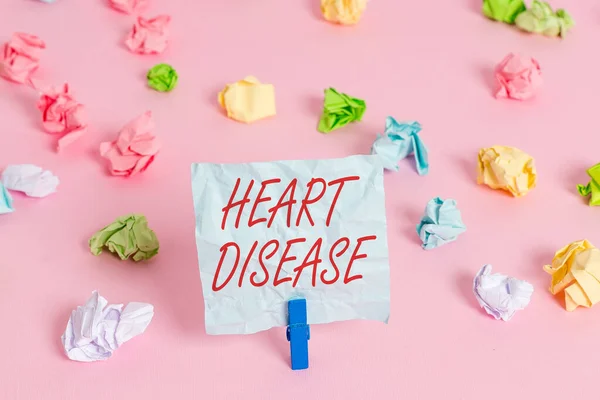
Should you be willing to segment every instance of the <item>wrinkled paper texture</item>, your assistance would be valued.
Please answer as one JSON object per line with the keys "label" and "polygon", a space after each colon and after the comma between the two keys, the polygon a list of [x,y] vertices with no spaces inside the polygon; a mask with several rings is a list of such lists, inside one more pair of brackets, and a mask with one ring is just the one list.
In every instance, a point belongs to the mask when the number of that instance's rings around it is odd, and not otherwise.
{"label": "wrinkled paper texture", "polygon": [[4,214],[13,212],[14,210],[12,203],[13,205],[13,200],[10,194],[6,189],[0,180],[0,214]]}
{"label": "wrinkled paper texture", "polygon": [[131,257],[135,261],[147,260],[158,254],[159,248],[159,243],[155,233],[148,226],[148,221],[144,215],[130,214],[116,219],[115,221],[100,230],[90,238],[89,243],[90,251],[95,255],[99,255],[105,247],[111,252],[117,254],[121,260],[125,260]]}
{"label": "wrinkled paper texture", "polygon": [[398,171],[399,167],[398,165],[399,161],[409,156],[413,156],[416,169],[419,175],[426,175],[429,169],[428,154],[426,147],[420,138],[419,133],[422,129],[420,123],[416,121],[402,122],[398,122],[392,117],[387,117],[385,131],[383,135],[378,135],[371,148],[371,154],[375,154],[379,156],[385,168],[389,170]]}
{"label": "wrinkled paper texture", "polygon": [[492,266],[488,264],[483,266],[474,278],[473,289],[474,294],[479,304],[486,312],[497,320],[509,321],[517,311],[525,308],[529,303],[534,290],[533,286],[528,282],[497,273],[491,274]]}
{"label": "wrinkled paper texture", "polygon": [[329,88],[324,90],[324,107],[318,125],[318,131],[322,133],[327,133],[345,126],[352,122],[360,122],[366,110],[366,103],[363,99],[356,98],[340,92],[333,88]]}
{"label": "wrinkled paper texture", "polygon": [[508,192],[515,197],[521,197],[527,194],[531,190],[536,187],[537,181],[537,173],[534,160],[531,156],[519,149],[508,146],[500,146],[496,145],[489,148],[481,148],[478,157],[478,172],[477,183],[486,185],[493,189],[500,189]]}
{"label": "wrinkled paper texture", "polygon": [[109,305],[107,300],[94,291],[84,306],[79,306],[72,312],[66,328],[61,338],[65,352],[68,358],[75,361],[86,362],[102,361],[112,356],[113,352],[126,342],[144,332],[154,316],[154,309],[152,304],[134,302],[128,303],[124,309],[122,304],[113,304]]}
{"label": "wrinkled paper texture", "polygon": [[562,38],[575,24],[571,16],[563,9],[559,9],[555,12],[547,2],[533,0],[529,9],[519,14],[516,18],[515,23],[517,27],[525,31],[552,37],[560,36]]}
{"label": "wrinkled paper texture", "polygon": [[422,242],[422,249],[429,250],[454,241],[458,238],[458,236],[466,231],[466,227],[462,220],[460,210],[458,210],[456,201],[452,199],[443,199],[436,197],[428,202],[423,216],[416,229]]}
{"label": "wrinkled paper texture", "polygon": [[104,142],[100,144],[100,154],[109,161],[111,174],[115,176],[123,176],[128,177],[145,171],[154,160],[162,145],[154,134],[155,126],[151,111],[147,111],[130,122],[121,129],[116,140],[112,142]]}
{"label": "wrinkled paper texture", "polygon": [[587,172],[591,179],[590,180],[587,185],[578,184],[577,189],[579,194],[584,197],[590,196],[589,203],[590,206],[596,206],[600,205],[600,163],[589,168]]}
{"label": "wrinkled paper texture", "polygon": [[494,20],[504,22],[508,24],[514,24],[515,20],[519,14],[526,10],[526,7],[523,0],[483,0],[482,12],[487,17]]}
{"label": "wrinkled paper texture", "polygon": [[555,295],[564,291],[565,305],[566,311],[574,311],[578,306],[587,307],[591,307],[600,301],[600,250],[587,240],[582,240],[571,243],[556,252],[551,265],[544,266],[544,270],[552,276],[550,292]]}
{"label": "wrinkled paper texture", "polygon": [[543,83],[541,68],[537,60],[531,57],[528,57],[513,53],[509,53],[497,66],[495,70],[495,76],[498,84],[498,88],[495,94],[495,98],[508,98],[516,100],[527,100],[533,98]]}
{"label": "wrinkled paper texture", "polygon": [[243,79],[234,83],[228,84],[225,87],[218,95],[218,101],[220,105],[226,112],[228,117],[239,122],[250,123],[276,115],[275,90],[273,85],[262,83],[256,78],[252,76],[248,76]]}
{"label": "wrinkled paper texture", "polygon": [[321,10],[324,17],[328,21],[345,25],[352,25],[358,23],[367,5],[367,0],[321,0]]}
{"label": "wrinkled paper texture", "polygon": [[[377,156],[358,155],[340,159],[263,162],[243,164],[220,164],[200,163],[192,165],[192,184],[196,221],[196,239],[205,306],[205,326],[208,334],[248,334],[287,324],[287,301],[296,296],[306,298],[309,324],[358,319],[366,319],[388,322],[390,308],[389,266],[386,231],[386,221],[382,166]],[[294,289],[289,281],[274,287],[273,278],[287,241],[299,237],[306,238],[306,242],[294,244],[288,253],[288,257],[296,256],[297,260],[284,263],[280,276],[295,276],[294,268],[300,264],[318,238],[323,238],[318,275],[325,269],[333,276],[329,255],[331,245],[343,236],[350,238],[349,249],[336,260],[340,271],[340,279],[327,286],[319,279],[312,285],[312,267],[303,271]],[[287,228],[287,208],[279,210],[270,229],[263,223],[248,227],[249,216],[262,182],[279,177],[282,182],[269,185],[262,197],[271,197],[271,201],[259,202],[254,218],[271,217],[267,210],[275,205],[287,186],[294,178],[298,180],[294,196],[297,201],[293,206],[291,227]],[[337,200],[329,227],[325,222],[336,191],[329,186],[320,200],[309,205],[314,227],[304,217],[296,228],[296,217],[307,192],[307,183],[317,176],[328,182],[352,175],[360,176],[359,180],[346,182]],[[221,255],[220,248],[229,241],[237,242],[241,250],[239,265],[230,283],[219,291],[213,291],[212,284]],[[279,240],[281,246],[273,258],[265,261],[270,277],[263,287],[254,287],[248,283],[248,276],[256,270],[262,279],[265,275],[257,260],[258,249],[271,239]],[[233,209],[228,213],[226,229],[222,230],[223,207],[227,205],[238,177],[241,183],[234,199],[241,200],[252,179],[256,180],[249,197],[253,200],[244,207],[238,230],[233,225],[239,209]],[[358,238],[375,234],[377,239],[361,243],[360,252],[369,256],[353,262],[351,274],[360,274],[364,277],[344,284],[342,278]],[[255,240],[259,247],[250,260],[242,286],[238,286],[240,271]],[[224,264],[229,268],[220,275],[219,283],[230,270],[235,258],[233,252],[228,252]],[[316,185],[310,199],[318,194],[322,186]],[[335,252],[342,250],[340,245]]]}
{"label": "wrinkled paper texture", "polygon": [[7,189],[25,193],[27,196],[40,198],[56,192],[60,181],[51,171],[44,171],[41,167],[30,164],[22,164],[20,165],[10,165],[6,167],[2,173],[2,182]]}

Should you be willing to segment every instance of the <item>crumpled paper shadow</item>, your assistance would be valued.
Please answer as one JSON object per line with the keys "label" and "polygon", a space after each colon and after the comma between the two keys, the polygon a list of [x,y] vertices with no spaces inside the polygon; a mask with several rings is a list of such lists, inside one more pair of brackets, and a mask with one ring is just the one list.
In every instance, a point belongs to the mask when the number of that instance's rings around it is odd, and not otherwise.
{"label": "crumpled paper shadow", "polygon": [[320,20],[324,20],[324,19],[321,12],[320,5],[320,0],[305,0],[305,4],[306,8],[311,15],[316,19]]}
{"label": "crumpled paper shadow", "polygon": [[[72,310],[66,309],[59,307],[57,309],[57,313],[55,327],[52,331],[52,341],[60,357],[65,360],[69,361],[69,360],[65,353],[61,338],[62,334],[64,333]],[[72,309],[74,309],[78,306],[74,305]]]}
{"label": "crumpled paper shadow", "polygon": [[467,0],[468,4],[468,7],[471,11],[480,15],[484,18],[487,18],[483,15],[482,8],[482,1],[480,0]]}
{"label": "crumpled paper shadow", "polygon": [[456,289],[460,296],[470,308],[477,310],[481,315],[489,317],[485,312],[479,305],[474,295],[473,290],[473,281],[476,271],[472,275],[464,271],[458,271],[456,277],[455,281]]}
{"label": "crumpled paper shadow", "polygon": [[314,118],[315,122],[315,130],[316,128],[323,110],[323,105],[324,103],[323,96],[317,96],[311,95],[313,96],[308,97],[306,101],[306,111],[310,116]]}
{"label": "crumpled paper shadow", "polygon": [[476,185],[477,175],[477,154],[473,154],[473,158],[468,159],[463,157],[456,157],[455,161],[464,179],[470,182],[474,182]]}
{"label": "crumpled paper shadow", "polygon": [[402,220],[403,230],[404,236],[411,242],[421,247],[422,243],[418,234],[416,230],[416,227],[423,215],[423,210],[418,211],[414,209],[412,210],[403,210]]}
{"label": "crumpled paper shadow", "polygon": [[478,68],[479,75],[482,82],[488,90],[489,95],[493,98],[495,98],[495,94],[497,90],[497,84],[495,76],[495,65],[485,65]]}

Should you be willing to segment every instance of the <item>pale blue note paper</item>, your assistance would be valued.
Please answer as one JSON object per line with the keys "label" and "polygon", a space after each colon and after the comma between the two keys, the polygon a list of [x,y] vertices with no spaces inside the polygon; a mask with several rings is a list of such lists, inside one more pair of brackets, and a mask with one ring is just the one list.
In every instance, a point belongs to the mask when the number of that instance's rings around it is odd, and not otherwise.
{"label": "pale blue note paper", "polygon": [[[231,164],[198,163],[192,165],[192,184],[196,221],[196,239],[205,307],[206,330],[208,334],[248,334],[287,324],[286,306],[289,299],[298,296],[306,298],[309,324],[358,319],[366,319],[387,322],[390,308],[389,267],[382,165],[378,156],[358,155],[339,159],[286,161]],[[270,218],[269,209],[275,205],[295,178],[290,228],[287,224],[287,207],[276,212],[270,229],[265,221],[248,227],[251,212],[262,182],[279,178],[281,182],[266,185],[261,198],[272,198],[257,205],[253,219]],[[311,180],[321,178],[327,183],[350,176],[357,176],[357,180],[346,181],[340,191],[327,227],[325,223],[340,184],[326,185],[322,198],[307,206],[313,221],[313,227],[304,213],[297,227],[296,222],[303,199],[313,200],[322,192],[323,186],[316,180],[308,197],[307,186]],[[255,182],[249,193],[250,202],[245,205],[241,213],[239,228],[234,228],[239,209],[231,209],[222,230],[223,210],[229,200],[239,178],[239,185],[234,200],[242,200],[251,180]],[[317,269],[306,268],[298,275],[295,269],[304,260],[319,238],[322,242]],[[274,277],[288,240],[298,238],[306,239],[291,246],[286,258],[298,258],[282,264],[280,279],[293,278],[275,286]],[[226,249],[222,269],[217,273],[222,245],[234,241],[240,248],[238,267],[234,269],[237,252],[233,246]],[[368,256],[354,260],[348,277],[363,276],[343,283],[348,263],[355,250]],[[262,258],[265,269],[259,264],[259,251],[269,240],[278,240],[280,245],[276,252],[274,243],[264,250]],[[331,253],[339,271],[338,280],[330,259]],[[256,252],[249,258],[247,254],[257,240]],[[251,277],[258,283],[268,282],[261,287],[249,283]],[[245,261],[248,265],[240,282]],[[371,238],[363,240],[358,247],[358,238]],[[231,280],[224,284],[232,270]],[[265,268],[270,275],[266,281]]]}

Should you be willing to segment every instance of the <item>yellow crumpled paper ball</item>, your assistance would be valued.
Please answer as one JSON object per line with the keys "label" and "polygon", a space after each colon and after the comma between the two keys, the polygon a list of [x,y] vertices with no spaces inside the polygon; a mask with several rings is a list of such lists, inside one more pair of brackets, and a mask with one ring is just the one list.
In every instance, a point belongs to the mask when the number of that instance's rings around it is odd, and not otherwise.
{"label": "yellow crumpled paper ball", "polygon": [[228,85],[218,94],[218,100],[221,107],[225,109],[228,117],[241,122],[250,123],[265,118],[276,115],[274,86],[270,84],[263,84],[256,78],[252,76],[249,76],[237,82]]}
{"label": "yellow crumpled paper ball", "polygon": [[563,291],[565,294],[565,307],[567,311],[573,311],[579,306],[587,307],[589,308],[600,301],[600,251],[587,240],[580,240],[572,243],[557,251],[552,261],[552,264],[544,266],[544,270],[553,276],[550,288],[550,292],[555,295]]}
{"label": "yellow crumpled paper ball", "polygon": [[514,147],[502,146],[494,146],[489,148],[484,148],[479,151],[478,160],[478,174],[477,183],[486,185],[494,189],[501,189],[509,192],[515,197],[519,197],[523,196],[536,186],[537,176],[533,158],[526,153]]}
{"label": "yellow crumpled paper ball", "polygon": [[321,8],[324,18],[329,21],[346,25],[356,24],[360,19],[362,14],[366,8],[367,0],[321,0]]}

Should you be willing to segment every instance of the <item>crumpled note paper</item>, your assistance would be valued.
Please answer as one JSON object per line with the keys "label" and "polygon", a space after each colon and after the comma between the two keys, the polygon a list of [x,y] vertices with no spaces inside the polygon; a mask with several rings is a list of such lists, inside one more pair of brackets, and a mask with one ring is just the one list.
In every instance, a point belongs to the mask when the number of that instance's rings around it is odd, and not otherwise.
{"label": "crumpled note paper", "polygon": [[[344,158],[221,164],[209,163],[192,163],[192,189],[196,226],[195,235],[205,309],[205,329],[208,334],[249,334],[288,324],[287,311],[288,300],[299,293],[306,299],[309,325],[356,319],[381,321],[387,323],[390,311],[390,271],[385,211],[384,170],[378,157],[373,155],[354,155]],[[272,210],[287,202],[303,203],[303,198],[309,207],[309,213],[304,213],[300,208],[283,206],[279,212]],[[233,203],[243,197],[246,192],[252,199],[242,213]],[[271,182],[261,195],[260,205],[254,201],[256,193],[266,187],[264,183]],[[317,262],[302,272],[302,260]],[[249,217],[253,204],[258,206],[253,223]]]}
{"label": "crumpled note paper", "polygon": [[559,9],[555,12],[547,2],[533,0],[531,6],[524,12],[518,15],[515,22],[517,27],[525,31],[553,37],[559,36],[562,38],[574,25],[574,21],[570,15],[563,9]]}
{"label": "crumpled note paper", "polygon": [[95,291],[85,304],[72,311],[66,329],[61,338],[65,352],[68,358],[74,361],[89,362],[106,360],[124,343],[145,332],[154,315],[154,306],[147,303],[134,302],[128,303],[123,309],[123,304],[113,304],[109,305],[107,300]]}
{"label": "crumpled note paper", "polygon": [[587,172],[591,179],[587,185],[578,184],[577,187],[578,192],[580,195],[585,197],[590,196],[589,203],[590,206],[596,206],[600,205],[600,163],[589,168]]}
{"label": "crumpled note paper", "polygon": [[475,277],[473,283],[473,292],[479,304],[488,314],[493,316],[497,320],[509,321],[517,311],[525,308],[529,303],[534,290],[533,286],[528,282],[497,273],[491,274],[492,266],[488,264],[482,267]]}
{"label": "crumpled note paper", "polygon": [[178,74],[172,66],[163,63],[156,65],[149,70],[147,74],[147,78],[148,86],[152,88],[157,91],[164,92],[168,92],[174,89],[177,84],[178,80]]}
{"label": "crumpled note paper", "polygon": [[85,107],[74,98],[73,94],[70,90],[69,85],[65,83],[64,85],[57,87],[51,87],[42,92],[37,104],[38,109],[42,112],[43,127],[49,133],[64,135],[58,140],[57,149],[59,151],[72,143],[84,134],[87,128],[87,115],[85,111]]}
{"label": "crumpled note paper", "polygon": [[541,86],[543,82],[540,65],[534,58],[521,56],[521,55],[509,53],[496,68],[495,74],[499,87],[495,95],[498,98],[508,98],[518,100],[526,100],[532,98]]}
{"label": "crumpled note paper", "polygon": [[10,165],[6,167],[2,173],[2,182],[7,189],[25,193],[27,196],[40,198],[45,197],[55,192],[60,182],[58,177],[57,177],[49,171],[44,171],[41,167],[30,164],[23,164],[19,165]]}
{"label": "crumpled note paper", "polygon": [[600,301],[600,250],[598,249],[587,240],[582,240],[571,243],[556,252],[551,265],[545,265],[544,270],[552,276],[550,292],[555,295],[564,291],[565,295],[565,307],[567,311],[573,311],[579,306],[587,307],[589,308]]}
{"label": "crumpled note paper", "polygon": [[96,233],[89,241],[90,251],[96,256],[101,254],[105,246],[110,252],[115,253],[119,256],[121,260],[125,260],[132,256],[134,261],[148,260],[158,254],[159,248],[159,242],[154,232],[148,227],[148,223],[145,216],[137,214],[131,214],[119,218]]}
{"label": "crumpled note paper", "polygon": [[228,117],[237,121],[248,123],[276,115],[275,98],[274,85],[261,83],[258,79],[252,76],[248,76],[243,79],[235,83],[227,84],[223,90],[218,95],[218,101],[220,105],[226,112]]}
{"label": "crumpled note paper", "polygon": [[169,25],[172,17],[166,15],[160,15],[151,19],[146,19],[139,16],[124,44],[134,53],[141,54],[158,54],[163,52],[167,48],[169,33]]}
{"label": "crumpled note paper", "polygon": [[117,176],[131,176],[146,170],[153,161],[161,146],[160,141],[153,135],[154,123],[151,112],[148,111],[130,122],[120,131],[116,140],[112,142],[104,142],[100,144],[100,154],[105,158],[109,160],[111,174]]}
{"label": "crumpled note paper", "polygon": [[358,99],[339,92],[333,88],[329,88],[325,90],[324,107],[317,130],[323,133],[327,133],[340,128],[352,122],[357,122],[361,120],[366,110],[366,104],[364,100]]}
{"label": "crumpled note paper", "polygon": [[147,0],[109,0],[109,3],[112,8],[118,11],[128,14],[136,14],[143,10],[143,9],[147,8],[149,1]]}
{"label": "crumpled note paper", "polygon": [[489,148],[481,148],[478,155],[478,172],[477,183],[486,185],[493,189],[501,189],[507,191],[515,197],[520,197],[525,195],[536,186],[537,176],[534,160],[530,155],[514,147],[496,145]]}
{"label": "crumpled note paper", "polygon": [[1,182],[0,183],[0,214],[3,214],[10,213],[14,211],[14,209],[12,205],[13,202],[12,197],[10,194]]}
{"label": "crumpled note paper", "polygon": [[372,146],[371,153],[379,156],[385,169],[397,171],[399,170],[398,162],[410,155],[414,156],[417,171],[419,175],[426,175],[429,169],[427,149],[418,134],[422,129],[420,124],[416,121],[403,122],[399,123],[392,117],[387,117],[385,131],[383,135],[378,135]]}
{"label": "crumpled note paper", "polygon": [[357,24],[366,8],[367,0],[321,0],[321,8],[324,18],[331,22],[347,25]]}
{"label": "crumpled note paper", "polygon": [[504,22],[508,24],[514,24],[516,17],[521,13],[527,9],[523,1],[524,0],[483,0],[483,5],[482,10],[484,15],[489,18],[498,21]]}
{"label": "crumpled note paper", "polygon": [[439,197],[436,197],[428,202],[425,210],[425,214],[422,218],[416,229],[423,243],[422,245],[423,249],[428,250],[435,248],[450,242],[455,241],[460,234],[466,231],[466,227],[462,220],[460,211],[456,208],[457,202],[451,199],[444,200]]}
{"label": "crumpled note paper", "polygon": [[32,74],[39,68],[40,55],[42,51],[46,47],[44,42],[38,37],[34,35],[23,33],[14,33],[11,40],[3,45],[0,54],[0,76],[8,80],[18,83],[30,83]]}

